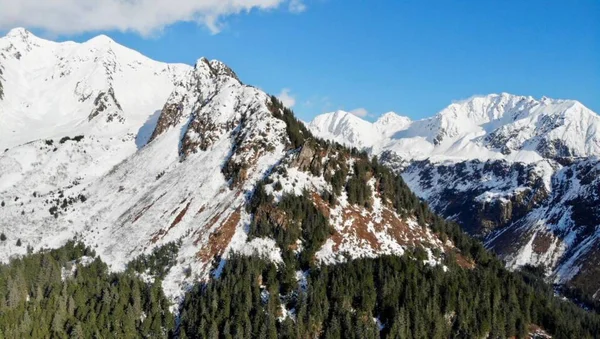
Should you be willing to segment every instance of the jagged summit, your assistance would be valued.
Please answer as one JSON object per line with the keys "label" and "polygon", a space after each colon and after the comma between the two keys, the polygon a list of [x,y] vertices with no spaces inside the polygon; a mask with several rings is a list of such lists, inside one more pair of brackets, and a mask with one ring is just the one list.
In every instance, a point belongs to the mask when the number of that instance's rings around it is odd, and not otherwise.
{"label": "jagged summit", "polygon": [[[319,136],[362,147],[367,146],[372,147],[379,152],[391,151],[406,159],[458,160],[479,159],[505,159],[511,161],[534,162],[544,158],[571,157],[582,157],[600,154],[600,117],[577,101],[545,98],[539,100],[529,97],[502,93],[474,97],[453,103],[430,118],[414,121],[404,118],[398,118],[391,114],[384,115],[373,125],[357,117],[353,117],[353,125],[338,123],[347,118],[342,115],[325,114],[314,119],[308,126]],[[373,127],[381,131],[383,125],[390,125],[391,129],[383,128],[392,133],[384,133],[384,138],[371,135]]]}
{"label": "jagged summit", "polygon": [[235,79],[238,81],[240,81],[235,72],[228,66],[224,63],[220,61],[215,59],[209,61],[206,57],[202,57],[196,61],[194,68],[197,69],[205,69],[211,73],[215,76],[227,76]]}

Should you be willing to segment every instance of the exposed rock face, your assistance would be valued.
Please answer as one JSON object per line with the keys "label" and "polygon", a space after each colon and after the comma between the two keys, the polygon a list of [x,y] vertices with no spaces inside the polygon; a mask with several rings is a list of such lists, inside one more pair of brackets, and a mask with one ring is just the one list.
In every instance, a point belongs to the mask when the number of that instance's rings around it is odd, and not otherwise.
{"label": "exposed rock face", "polygon": [[409,185],[438,212],[461,223],[468,232],[483,239],[487,246],[506,259],[509,266],[516,267],[524,264],[545,265],[556,282],[569,282],[576,287],[595,292],[600,286],[600,281],[593,278],[598,266],[595,261],[600,243],[600,162],[597,158],[581,160],[562,161],[566,166],[550,161],[527,165],[502,161],[471,161],[450,165],[433,164],[427,161],[414,163],[406,169],[403,175]]}
{"label": "exposed rock face", "polygon": [[2,79],[3,71],[3,67],[4,66],[0,65],[0,100],[3,100],[4,96],[4,92]]}
{"label": "exposed rock face", "polygon": [[241,83],[240,79],[239,79],[234,71],[225,64],[223,62],[216,60],[208,61],[205,57],[200,60],[205,63],[211,70],[214,75],[218,77],[219,76],[224,76],[232,78],[236,80]]}
{"label": "exposed rock face", "polygon": [[540,205],[549,195],[549,188],[545,186],[544,179],[537,173],[538,167],[516,163],[511,164],[504,161],[489,161],[484,163],[477,161],[464,162],[453,165],[437,165],[427,161],[414,163],[406,169],[403,176],[418,191],[422,192],[431,206],[442,214],[450,217],[463,225],[468,232],[474,235],[483,237],[498,229],[511,224],[518,220]]}
{"label": "exposed rock face", "polygon": [[[29,245],[35,250],[60,246],[74,237],[90,246],[114,269],[121,269],[135,256],[174,241],[182,243],[177,264],[165,279],[165,292],[173,298],[184,292],[187,283],[208,278],[214,259],[234,249],[239,252],[262,253],[276,261],[278,253],[267,238],[247,245],[246,227],[250,218],[244,206],[256,183],[286,155],[289,143],[285,122],[273,116],[269,108],[271,97],[258,89],[242,84],[232,70],[218,61],[199,60],[194,68],[184,65],[168,65],[153,61],[104,37],[99,37],[82,44],[49,42],[28,35],[0,38],[0,80],[7,95],[0,103],[0,145],[4,151],[0,155],[0,230],[10,238],[21,239],[24,246],[0,246],[0,261],[6,261],[13,255],[25,254]],[[6,116],[1,113],[6,111],[17,112]]]}
{"label": "exposed rock face", "polygon": [[124,123],[125,119],[122,112],[122,108],[115,96],[114,91],[112,87],[110,87],[107,92],[100,91],[94,100],[94,107],[91,113],[89,114],[88,119],[90,121],[102,114],[106,115],[105,116],[105,121],[108,123],[115,121],[120,123]]}
{"label": "exposed rock face", "polygon": [[306,143],[302,148],[298,156],[291,165],[296,167],[303,171],[309,170],[316,154],[315,150],[311,147],[309,143]]}
{"label": "exposed rock face", "polygon": [[539,99],[502,93],[475,97],[453,103],[431,118],[390,126],[388,130],[397,130],[381,139],[372,137],[369,143],[348,136],[370,136],[374,124],[352,117],[352,124],[341,124],[348,118],[338,113],[329,113],[316,117],[308,126],[317,135],[368,151],[386,165],[404,176],[410,187],[439,213],[460,223],[466,231],[484,240],[487,246],[505,258],[510,268],[528,264],[544,264],[556,282],[587,281],[592,283],[588,290],[599,287],[590,276],[600,264],[593,262],[593,248],[600,246],[598,240],[598,199],[595,170],[600,154],[600,116],[574,100]]}

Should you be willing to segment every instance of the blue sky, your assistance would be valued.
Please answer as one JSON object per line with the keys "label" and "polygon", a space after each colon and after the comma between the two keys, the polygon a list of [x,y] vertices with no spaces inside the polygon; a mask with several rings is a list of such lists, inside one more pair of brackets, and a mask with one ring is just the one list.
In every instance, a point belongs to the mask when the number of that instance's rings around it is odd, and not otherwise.
{"label": "blue sky", "polygon": [[293,108],[300,118],[307,120],[317,114],[338,109],[352,110],[362,108],[368,112],[367,119],[373,119],[385,112],[392,111],[417,119],[432,115],[453,101],[479,94],[502,92],[524,95],[577,99],[596,112],[600,112],[600,1],[537,1],[491,1],[443,0],[413,1],[305,0],[300,8],[292,8],[281,0],[273,0],[269,8],[256,8],[237,14],[226,13],[218,17],[218,34],[206,24],[181,20],[166,24],[151,32],[122,32],[114,28],[100,29],[83,27],[74,33],[43,23],[24,21],[24,26],[39,34],[53,35],[60,40],[85,40],[101,32],[121,43],[157,60],[192,64],[201,56],[222,60],[233,68],[244,82],[257,86],[273,94],[280,94],[285,88],[296,103]]}

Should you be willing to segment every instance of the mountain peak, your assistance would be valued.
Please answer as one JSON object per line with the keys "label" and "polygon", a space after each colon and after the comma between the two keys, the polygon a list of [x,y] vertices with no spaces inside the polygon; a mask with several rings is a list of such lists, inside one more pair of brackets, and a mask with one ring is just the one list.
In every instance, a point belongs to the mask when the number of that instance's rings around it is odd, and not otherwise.
{"label": "mountain peak", "polygon": [[13,38],[21,38],[25,39],[28,38],[33,35],[31,32],[26,29],[22,27],[18,27],[10,30],[6,35],[6,37]]}
{"label": "mountain peak", "polygon": [[358,147],[367,147],[371,145],[378,139],[378,135],[372,123],[362,119],[346,111],[340,110],[323,114],[316,117],[308,124],[309,128],[319,136],[334,140],[342,144],[350,145],[354,145]]}
{"label": "mountain peak", "polygon": [[228,66],[224,63],[218,60],[213,59],[209,61],[206,57],[201,57],[196,63],[194,68],[197,70],[203,70],[215,76],[225,76],[233,78],[241,82],[234,71]]}
{"label": "mountain peak", "polygon": [[35,47],[39,47],[41,45],[45,45],[46,41],[37,37],[32,33],[24,28],[15,28],[10,30],[5,36],[0,38],[0,49],[1,49],[13,55],[16,59],[20,59],[22,55],[30,51]]}
{"label": "mountain peak", "polygon": [[112,44],[116,44],[116,42],[111,38],[106,35],[102,34],[99,35],[94,37],[86,41],[86,44],[97,46],[104,46]]}
{"label": "mountain peak", "polygon": [[590,156],[600,154],[600,117],[580,103],[574,100],[552,99],[545,97],[538,99],[503,92],[476,96],[454,102],[434,116],[422,120],[414,121],[391,112],[382,115],[375,123],[371,124],[359,118],[351,119],[346,117],[349,113],[337,112],[317,117],[308,125],[315,135],[357,147],[371,147],[376,150],[388,148],[408,158],[425,158],[435,154],[437,160],[452,159],[506,159],[511,161],[532,162],[545,158]]}
{"label": "mountain peak", "polygon": [[411,121],[410,117],[402,116],[392,111],[391,111],[381,115],[376,121],[375,124],[378,125],[394,125],[398,124],[405,125],[410,123]]}

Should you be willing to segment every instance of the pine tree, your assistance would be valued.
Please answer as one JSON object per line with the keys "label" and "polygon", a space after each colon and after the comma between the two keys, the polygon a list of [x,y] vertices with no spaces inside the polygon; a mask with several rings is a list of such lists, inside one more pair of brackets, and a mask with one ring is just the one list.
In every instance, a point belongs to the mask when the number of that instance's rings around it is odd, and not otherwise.
{"label": "pine tree", "polygon": [[73,339],[85,339],[85,334],[82,327],[81,323],[78,322],[73,328],[70,333],[70,338]]}

